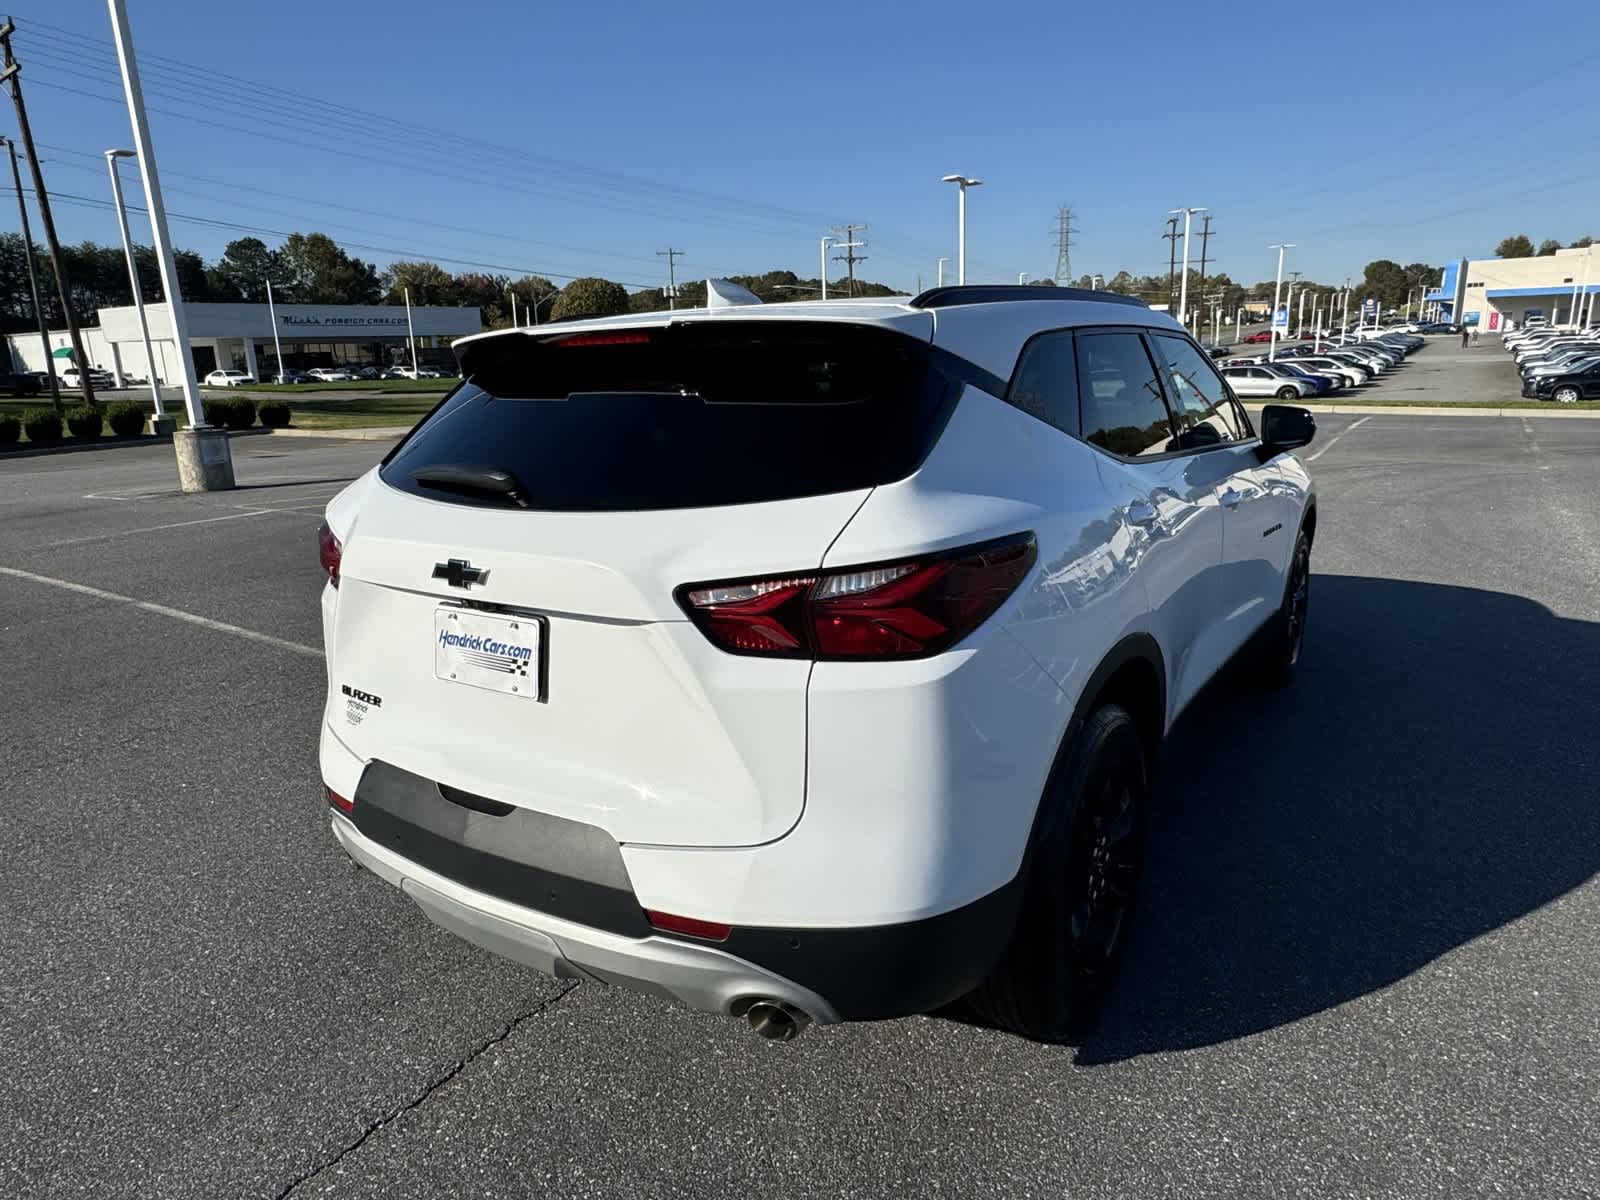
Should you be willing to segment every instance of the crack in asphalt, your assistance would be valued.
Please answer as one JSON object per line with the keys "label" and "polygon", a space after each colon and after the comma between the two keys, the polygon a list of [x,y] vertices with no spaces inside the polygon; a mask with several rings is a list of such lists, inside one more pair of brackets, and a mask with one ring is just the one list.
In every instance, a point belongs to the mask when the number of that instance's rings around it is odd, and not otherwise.
{"label": "crack in asphalt", "polygon": [[433,1094],[456,1077],[469,1065],[486,1051],[503,1042],[522,1024],[552,1007],[576,990],[578,983],[574,981],[560,992],[527,1011],[513,1016],[501,1029],[478,1045],[425,1086],[417,1095],[397,1106],[367,1125],[358,1137],[324,1161],[290,1181],[277,1195],[276,1200],[285,1200],[302,1185],[314,1179],[363,1146],[374,1134],[421,1105]]}

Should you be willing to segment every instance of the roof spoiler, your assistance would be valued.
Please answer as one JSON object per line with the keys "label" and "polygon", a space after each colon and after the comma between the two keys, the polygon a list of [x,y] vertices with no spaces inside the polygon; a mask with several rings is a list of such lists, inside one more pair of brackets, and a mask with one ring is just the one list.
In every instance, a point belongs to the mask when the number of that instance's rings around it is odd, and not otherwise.
{"label": "roof spoiler", "polygon": [[750,290],[727,279],[710,278],[706,279],[706,309],[713,311],[724,308],[758,305],[763,303],[760,297]]}
{"label": "roof spoiler", "polygon": [[923,292],[909,301],[910,307],[929,309],[984,303],[1030,301],[1085,301],[1122,304],[1148,309],[1146,302],[1136,297],[1108,291],[1065,287],[1018,285],[955,285],[935,288]]}

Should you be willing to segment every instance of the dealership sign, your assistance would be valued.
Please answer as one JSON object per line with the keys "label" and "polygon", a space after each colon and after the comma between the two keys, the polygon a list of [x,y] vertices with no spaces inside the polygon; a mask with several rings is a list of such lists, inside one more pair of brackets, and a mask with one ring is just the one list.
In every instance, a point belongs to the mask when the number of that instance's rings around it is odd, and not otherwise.
{"label": "dealership sign", "polygon": [[404,316],[351,316],[327,315],[308,316],[281,312],[278,316],[279,324],[291,328],[391,327],[405,328],[407,322]]}

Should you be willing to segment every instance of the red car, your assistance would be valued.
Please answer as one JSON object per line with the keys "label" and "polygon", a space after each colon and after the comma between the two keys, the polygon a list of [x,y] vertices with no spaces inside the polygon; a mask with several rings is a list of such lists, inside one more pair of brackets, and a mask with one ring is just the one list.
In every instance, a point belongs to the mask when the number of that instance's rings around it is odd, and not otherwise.
{"label": "red car", "polygon": [[1244,337],[1242,340],[1244,344],[1257,344],[1268,343],[1272,341],[1272,334],[1270,330],[1264,330],[1256,332]]}

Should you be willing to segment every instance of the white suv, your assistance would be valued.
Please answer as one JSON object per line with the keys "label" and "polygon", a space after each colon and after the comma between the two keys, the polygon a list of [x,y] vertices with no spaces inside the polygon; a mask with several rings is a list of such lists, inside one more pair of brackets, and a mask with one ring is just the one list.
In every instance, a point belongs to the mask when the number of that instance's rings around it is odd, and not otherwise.
{"label": "white suv", "polygon": [[1305,409],[1267,406],[1259,435],[1208,358],[1170,317],[1106,292],[965,286],[901,298],[652,313],[476,336],[456,342],[465,381],[381,463],[330,502],[321,536],[329,688],[319,754],[334,834],[350,854],[463,938],[556,975],[612,981],[748,1020],[767,1037],[791,1037],[806,1024],[923,1013],[963,996],[988,1020],[1037,1039],[1069,1038],[1094,1013],[1115,975],[1138,887],[1152,779],[1164,733],[1201,686],[1248,643],[1277,683],[1293,673],[1303,634],[1316,513],[1309,475],[1291,453],[1315,432]]}

